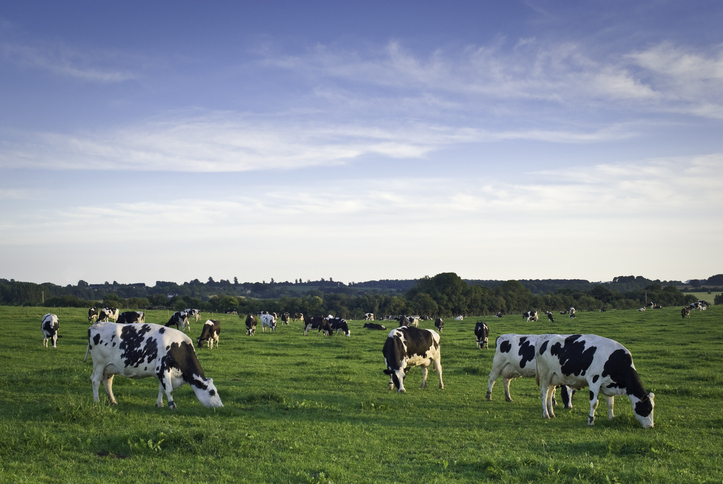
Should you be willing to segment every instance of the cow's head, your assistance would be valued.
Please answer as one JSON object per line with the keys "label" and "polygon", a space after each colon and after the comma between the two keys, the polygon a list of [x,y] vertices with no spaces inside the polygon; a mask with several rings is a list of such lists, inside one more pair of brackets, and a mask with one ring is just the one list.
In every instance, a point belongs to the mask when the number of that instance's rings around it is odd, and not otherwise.
{"label": "cow's head", "polygon": [[223,405],[212,378],[203,381],[198,375],[195,375],[192,387],[200,403],[208,408],[218,408],[223,407]]}
{"label": "cow's head", "polygon": [[655,395],[651,392],[646,395],[642,400],[634,396],[630,396],[630,400],[632,401],[634,413],[636,418],[644,428],[654,428],[654,399]]}
{"label": "cow's head", "polygon": [[388,367],[387,369],[383,370],[384,373],[391,376],[391,379],[395,388],[400,392],[406,392],[403,383],[407,372],[409,371],[410,367],[401,368],[394,370]]}

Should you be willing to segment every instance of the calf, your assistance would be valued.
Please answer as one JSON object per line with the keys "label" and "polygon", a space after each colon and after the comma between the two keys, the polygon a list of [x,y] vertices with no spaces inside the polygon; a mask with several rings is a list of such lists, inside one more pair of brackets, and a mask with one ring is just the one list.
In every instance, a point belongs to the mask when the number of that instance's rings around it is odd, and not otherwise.
{"label": "calf", "polygon": [[434,322],[434,325],[441,334],[442,330],[443,332],[444,322],[442,318],[436,318]]}
{"label": "calf", "polygon": [[683,307],[681,310],[681,314],[682,318],[690,318],[690,313],[691,315],[690,309],[687,307]]}
{"label": "calf", "polygon": [[324,317],[318,316],[312,317],[307,317],[305,321],[304,336],[306,336],[309,330],[318,329],[318,332],[323,332],[324,336],[331,335],[332,331],[328,321]]}
{"label": "calf", "polygon": [[474,332],[475,332],[477,347],[480,349],[484,348],[488,350],[488,341],[489,329],[485,322],[481,322],[476,323]]}
{"label": "calf", "polygon": [[142,323],[141,324],[145,323],[145,316],[143,312],[129,311],[121,313],[116,321],[119,324]]}
{"label": "calf", "polygon": [[202,346],[202,342],[206,341],[208,346],[211,350],[213,347],[213,342],[215,341],[217,349],[218,347],[220,328],[220,322],[217,320],[208,319],[204,324],[201,335],[197,340],[197,344],[199,348]]}
{"label": "calf", "polygon": [[98,321],[107,321],[111,320],[116,321],[119,316],[119,309],[110,307],[105,307],[99,312]]}
{"label": "calf", "polygon": [[[539,335],[503,334],[496,339],[496,348],[488,381],[487,400],[492,401],[492,390],[497,378],[502,374],[505,399],[508,403],[513,401],[509,389],[511,380],[519,377],[532,378],[536,376],[535,344]],[[566,409],[572,409],[572,401],[573,389],[563,386],[561,391],[563,403]],[[556,404],[553,391],[553,405]]]}
{"label": "calf", "polygon": [[97,307],[90,307],[88,311],[88,323],[91,323],[98,319],[99,313]]}
{"label": "calf", "polygon": [[265,332],[266,327],[269,327],[272,332],[276,332],[276,318],[274,314],[267,314],[269,313],[260,315],[262,326],[262,332]]}
{"label": "calf", "polygon": [[613,408],[615,395],[627,395],[632,404],[635,417],[644,428],[653,428],[654,394],[646,392],[633,363],[631,353],[622,345],[616,341],[595,335],[541,335],[536,342],[536,357],[537,379],[540,388],[543,411],[543,418],[551,418],[555,416],[552,409],[551,398],[555,385],[568,385],[575,388],[590,387],[590,412],[588,418],[588,425],[593,427],[599,394],[605,395],[607,402],[609,420],[614,419]]}
{"label": "calf", "polygon": [[366,328],[374,330],[386,330],[387,328],[381,324],[373,323],[365,323],[363,327]]}
{"label": "calf", "polygon": [[41,324],[41,328],[43,335],[43,346],[47,348],[49,345],[49,343],[52,343],[52,348],[57,348],[57,340],[60,336],[58,335],[59,323],[57,315],[49,313],[44,315]]}
{"label": "calf", "polygon": [[91,355],[93,362],[93,371],[91,377],[94,400],[99,401],[98,389],[102,381],[111,404],[117,404],[112,391],[113,376],[117,374],[135,379],[155,376],[159,381],[159,391],[156,406],[163,407],[163,394],[166,394],[169,408],[176,409],[171,392],[185,383],[190,384],[198,400],[205,406],[211,408],[224,407],[211,378],[207,379],[197,358],[191,339],[181,331],[159,325],[147,323],[140,325],[121,325],[100,322],[88,328],[88,347],[84,361]]}
{"label": "calf", "polygon": [[412,327],[402,327],[393,330],[389,333],[382,350],[387,368],[383,372],[390,376],[389,390],[396,386],[399,392],[405,392],[404,379],[411,366],[421,366],[423,379],[421,387],[425,389],[429,365],[433,363],[439,377],[439,388],[443,389],[440,343],[440,337],[438,333],[432,330]]}
{"label": "calf", "polygon": [[178,311],[173,314],[169,320],[164,326],[169,327],[172,325],[176,325],[176,329],[181,330],[181,329],[185,330],[187,326],[190,330],[190,324],[188,321],[188,314],[184,311]]}
{"label": "calf", "polygon": [[342,318],[336,317],[337,318],[332,318],[328,320],[329,326],[332,332],[336,332],[343,331],[347,337],[350,337],[350,331],[346,320]]}
{"label": "calf", "polygon": [[249,336],[251,336],[255,335],[255,330],[257,323],[255,316],[248,314],[245,320],[246,329],[248,337]]}

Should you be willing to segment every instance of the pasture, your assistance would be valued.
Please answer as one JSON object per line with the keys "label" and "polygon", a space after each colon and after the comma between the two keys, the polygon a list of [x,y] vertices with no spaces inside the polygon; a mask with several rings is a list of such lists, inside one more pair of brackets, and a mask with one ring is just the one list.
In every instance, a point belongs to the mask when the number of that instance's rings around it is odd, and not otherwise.
{"label": "pasture", "polygon": [[[162,482],[166,481],[275,483],[548,482],[723,482],[723,352],[723,306],[713,306],[683,321],[679,307],[645,311],[579,312],[574,320],[555,313],[556,323],[526,322],[520,315],[467,319],[460,322],[447,317],[440,341],[445,390],[437,389],[438,376],[430,370],[428,388],[420,389],[421,371],[414,367],[406,377],[407,394],[388,391],[381,348],[394,322],[386,323],[388,331],[363,330],[363,321],[349,321],[351,337],[302,336],[301,323],[279,324],[275,335],[257,328],[256,337],[246,337],[242,318],[215,314],[221,322],[220,349],[196,349],[207,377],[213,378],[225,406],[214,411],[201,406],[187,384],[173,392],[178,409],[156,408],[157,379],[132,380],[117,376],[113,384],[118,406],[110,406],[101,387],[101,403],[93,403],[90,379],[92,362],[82,363],[87,345],[87,311],[82,309],[0,307],[0,482]],[[557,419],[543,421],[539,391],[533,378],[511,382],[512,403],[505,402],[501,377],[495,385],[492,402],[485,399],[495,337],[504,333],[593,333],[618,340],[630,350],[646,390],[656,392],[655,429],[643,429],[635,419],[628,398],[616,396],[615,421],[607,421],[605,400],[600,401],[595,427],[586,426],[589,405],[586,389],[575,394],[573,410],[556,409]],[[59,315],[61,336],[56,350],[41,347],[40,318],[49,311]],[[477,350],[473,333],[474,323],[482,319],[490,325],[490,350]],[[147,311],[146,322],[164,324],[169,318],[167,311]],[[202,313],[200,322],[192,321],[189,335],[195,341],[208,314]],[[433,321],[422,321],[419,326],[433,329]]]}

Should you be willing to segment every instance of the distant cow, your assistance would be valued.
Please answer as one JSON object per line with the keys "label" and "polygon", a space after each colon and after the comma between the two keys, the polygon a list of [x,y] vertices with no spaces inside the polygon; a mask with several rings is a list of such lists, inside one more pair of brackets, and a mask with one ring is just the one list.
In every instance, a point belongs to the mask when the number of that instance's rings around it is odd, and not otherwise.
{"label": "distant cow", "polygon": [[97,307],[90,307],[88,311],[88,322],[91,323],[98,319],[99,313],[99,311]]}
{"label": "distant cow", "polygon": [[49,313],[44,315],[41,324],[41,330],[43,334],[43,346],[47,348],[51,343],[53,348],[57,348],[57,340],[60,336],[58,335],[59,323],[57,315]]}
{"label": "distant cow", "polygon": [[272,314],[267,313],[260,316],[262,327],[262,332],[265,332],[266,327],[269,327],[272,332],[276,332],[276,317]]}
{"label": "distant cow", "polygon": [[536,357],[537,378],[540,388],[544,419],[555,417],[551,403],[551,398],[555,385],[568,385],[575,388],[588,386],[590,390],[590,412],[588,418],[588,425],[593,426],[600,393],[606,397],[608,408],[608,419],[613,420],[614,395],[627,395],[632,404],[635,417],[644,428],[653,428],[654,394],[646,392],[633,363],[631,353],[622,345],[616,341],[595,335],[541,335],[536,342]]}
{"label": "distant cow", "polygon": [[463,315],[460,315],[456,317],[453,319],[456,321],[461,321],[465,318],[464,317]]}
{"label": "distant cow", "polygon": [[348,337],[350,337],[350,332],[347,321],[342,318],[336,317],[328,320],[330,328],[332,332],[337,332],[342,331]]}
{"label": "distant cow", "polygon": [[434,325],[440,333],[443,331],[444,323],[443,319],[440,317],[439,317],[435,319],[434,324]]}
{"label": "distant cow", "polygon": [[477,322],[475,328],[476,344],[479,349],[485,348],[486,350],[488,347],[488,343],[489,329],[485,322]]}
{"label": "distant cow", "polygon": [[117,321],[119,315],[119,311],[117,308],[109,307],[105,307],[99,312],[98,321],[108,321],[110,320]]}
{"label": "distant cow", "polygon": [[569,311],[569,318],[575,318],[576,316],[576,311],[574,307],[570,307]]}
{"label": "distant cow", "polygon": [[127,311],[129,312],[124,312],[120,314],[116,322],[120,324],[140,323],[143,324],[145,321],[145,316],[143,312]]}
{"label": "distant cow", "polygon": [[552,323],[554,323],[554,319],[553,314],[549,311],[546,312],[549,321]]}
{"label": "distant cow", "polygon": [[328,320],[323,317],[319,316],[315,316],[313,317],[307,317],[305,320],[304,332],[304,336],[306,336],[309,330],[317,329],[319,332],[323,332],[324,336],[331,335],[333,334],[330,326]]}
{"label": "distant cow", "polygon": [[533,321],[537,321],[539,320],[538,313],[537,311],[530,311],[523,313],[523,318],[526,318],[527,322]]}
{"label": "distant cow", "polygon": [[[188,308],[183,311],[188,315],[189,319],[192,317],[197,321],[199,320],[200,315],[200,311],[201,310]],[[190,330],[190,325],[189,328]]]}
{"label": "distant cow", "polygon": [[390,390],[396,386],[399,392],[405,392],[404,379],[411,366],[421,366],[423,379],[421,387],[425,389],[429,365],[433,363],[439,377],[439,388],[443,389],[440,343],[440,337],[438,333],[432,330],[412,327],[401,327],[390,331],[382,350],[387,368],[383,372],[390,376],[389,388]]}
{"label": "distant cow", "polygon": [[175,325],[178,330],[184,329],[188,326],[190,329],[190,324],[188,321],[188,316],[186,312],[182,311],[178,311],[173,314],[169,320],[164,326],[169,327]]}
{"label": "distant cow", "polygon": [[[528,378],[536,377],[535,345],[539,335],[502,334],[496,339],[495,352],[488,380],[487,400],[492,400],[492,389],[500,374],[503,378],[503,385],[506,401],[513,402],[509,389],[511,380],[521,377]],[[567,410],[572,408],[572,388],[562,386],[562,402]],[[555,403],[553,391],[553,405]]]}
{"label": "distant cow", "polygon": [[409,316],[401,315],[403,316],[399,316],[398,320],[400,324],[400,328],[402,326],[413,326],[418,327],[419,325],[419,316]]}
{"label": "distant cow", "polygon": [[681,310],[681,314],[682,318],[690,318],[690,314],[691,312],[689,308],[687,307],[683,307]]}
{"label": "distant cow", "polygon": [[368,329],[377,330],[386,330],[387,328],[381,324],[373,323],[365,323],[363,327]]}
{"label": "distant cow", "polygon": [[224,407],[211,378],[207,380],[196,355],[192,340],[181,331],[155,324],[130,325],[126,324],[119,325],[101,321],[88,329],[88,347],[84,361],[91,355],[93,362],[93,371],[91,377],[94,400],[99,401],[98,389],[102,381],[108,395],[111,404],[117,404],[112,391],[113,376],[117,374],[135,379],[155,376],[159,381],[159,391],[156,406],[163,407],[163,394],[166,394],[169,408],[176,409],[171,392],[185,383],[190,384],[198,400],[208,408]]}
{"label": "distant cow", "polygon": [[248,336],[252,336],[255,335],[255,330],[257,323],[256,317],[252,314],[248,314],[245,320],[246,329],[247,333]]}
{"label": "distant cow", "polygon": [[197,344],[199,348],[202,346],[202,342],[207,342],[207,346],[212,350],[214,341],[215,341],[217,349],[218,348],[220,329],[220,322],[217,320],[209,319],[204,323],[200,337],[197,340]]}
{"label": "distant cow", "polygon": [[292,319],[294,322],[298,320],[303,321],[304,321],[304,317],[303,313],[301,313],[297,312],[296,314],[295,312]]}
{"label": "distant cow", "polygon": [[367,321],[374,321],[374,314],[372,313],[365,313],[364,316],[364,320]]}
{"label": "distant cow", "polygon": [[281,317],[281,321],[286,325],[290,324],[289,323],[290,318],[290,314],[288,312],[284,312]]}

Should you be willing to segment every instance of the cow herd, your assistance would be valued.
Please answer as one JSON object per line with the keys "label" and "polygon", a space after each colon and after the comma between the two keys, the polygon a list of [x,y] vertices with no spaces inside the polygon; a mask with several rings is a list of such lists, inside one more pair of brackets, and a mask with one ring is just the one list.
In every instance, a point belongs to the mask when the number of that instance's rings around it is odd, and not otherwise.
{"label": "cow herd", "polygon": [[[497,379],[502,375],[505,400],[511,402],[510,381],[519,377],[535,378],[539,386],[543,417],[547,419],[554,417],[555,391],[561,386],[564,408],[572,408],[572,395],[575,390],[588,386],[590,409],[587,424],[593,426],[599,397],[604,396],[607,402],[609,419],[613,419],[614,396],[625,395],[630,399],[636,419],[646,428],[653,428],[654,394],[646,392],[634,365],[631,353],[618,342],[592,334],[503,334],[496,338],[494,355],[485,399],[492,400],[492,390]],[[183,332],[190,330],[189,317],[199,318],[199,310],[188,309],[174,313],[165,325],[145,323],[145,313],[132,311],[120,313],[117,308],[90,308],[88,316],[89,322],[95,322],[88,330],[88,344],[85,359],[91,355],[94,364],[91,378],[94,400],[99,401],[98,389],[102,381],[111,403],[116,404],[112,389],[113,376],[117,374],[131,378],[155,377],[159,380],[158,407],[163,406],[164,393],[171,409],[176,408],[171,391],[188,382],[202,405],[211,408],[223,407],[222,402],[212,379],[206,377],[197,357],[193,341]],[[432,365],[439,378],[439,388],[443,389],[440,336],[445,325],[440,317],[433,322],[437,331],[419,328],[419,317],[398,316],[399,327],[389,331],[382,348],[390,388],[405,393],[404,379],[410,368],[418,365],[422,371],[422,388],[426,388],[428,369]],[[331,336],[338,331],[351,336],[347,320],[337,317],[306,316],[297,312],[292,319],[303,321],[304,336],[312,330]],[[261,321],[263,331],[276,332],[278,315],[264,312],[245,316],[246,334],[254,337],[257,321]],[[196,342],[197,347],[218,348],[220,329],[219,320],[207,319]],[[43,345],[56,347],[59,327],[58,316],[49,313],[42,318]],[[489,326],[480,320],[474,327],[477,349],[488,349]],[[383,324],[366,322],[363,327],[372,330],[387,330]],[[689,316],[690,310],[705,307],[704,302],[682,309],[683,317]],[[522,314],[529,321],[538,321],[537,310]],[[289,325],[289,312],[281,315],[281,322]],[[367,313],[364,321],[374,321],[373,314]],[[574,307],[565,312],[574,317]],[[549,321],[555,322],[548,310]]]}

